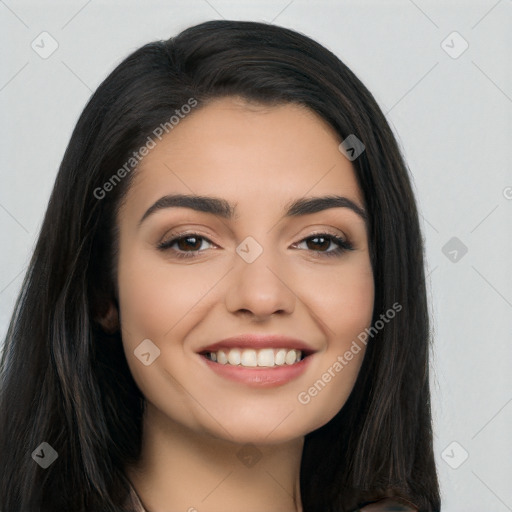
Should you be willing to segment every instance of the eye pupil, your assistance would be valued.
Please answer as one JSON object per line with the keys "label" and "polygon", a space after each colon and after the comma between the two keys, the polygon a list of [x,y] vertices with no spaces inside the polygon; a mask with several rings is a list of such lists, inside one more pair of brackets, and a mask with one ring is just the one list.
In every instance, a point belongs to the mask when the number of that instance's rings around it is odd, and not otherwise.
{"label": "eye pupil", "polygon": [[[308,242],[317,240],[321,240],[324,241],[319,243],[317,242],[313,242],[313,245],[318,245],[322,246],[323,244],[323,248],[326,249],[328,248],[330,243],[330,239],[327,238],[322,236],[317,236],[309,239]],[[317,248],[313,248],[312,250],[319,250],[318,246]],[[325,242],[327,242],[327,246],[325,246]]]}
{"label": "eye pupil", "polygon": [[[200,237],[190,236],[180,238],[177,242],[177,244],[180,250],[192,249],[195,250],[199,249],[201,245],[201,239]],[[191,240],[195,240],[195,245],[194,243],[186,245],[183,243]]]}

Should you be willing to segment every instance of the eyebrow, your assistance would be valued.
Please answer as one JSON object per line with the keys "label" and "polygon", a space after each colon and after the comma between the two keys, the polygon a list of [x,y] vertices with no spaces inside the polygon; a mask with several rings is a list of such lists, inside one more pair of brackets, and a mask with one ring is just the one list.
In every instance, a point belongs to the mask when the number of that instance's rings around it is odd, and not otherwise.
{"label": "eyebrow", "polygon": [[[201,212],[208,213],[227,220],[232,220],[235,215],[236,206],[223,199],[209,196],[176,194],[163,196],[148,208],[140,220],[139,225],[152,214],[160,210],[174,207],[189,208]],[[333,195],[328,196],[299,198],[285,205],[285,212],[284,217],[295,217],[314,213],[333,208],[347,208],[353,211],[366,222],[368,218],[366,211],[350,199],[342,196]]]}

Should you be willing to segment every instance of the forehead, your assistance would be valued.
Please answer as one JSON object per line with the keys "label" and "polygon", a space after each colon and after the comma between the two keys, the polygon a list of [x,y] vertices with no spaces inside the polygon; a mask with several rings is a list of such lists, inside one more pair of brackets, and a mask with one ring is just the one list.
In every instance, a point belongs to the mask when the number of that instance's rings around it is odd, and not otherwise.
{"label": "forehead", "polygon": [[351,163],[338,149],[341,139],[332,127],[317,114],[304,106],[293,104],[266,106],[250,103],[240,98],[229,97],[215,100],[204,106],[198,107],[171,129],[141,161],[127,196],[127,203],[141,206],[153,202],[166,193],[188,193],[216,195],[237,203],[258,201],[262,208],[283,204],[300,196],[341,193],[362,205],[362,198]]}

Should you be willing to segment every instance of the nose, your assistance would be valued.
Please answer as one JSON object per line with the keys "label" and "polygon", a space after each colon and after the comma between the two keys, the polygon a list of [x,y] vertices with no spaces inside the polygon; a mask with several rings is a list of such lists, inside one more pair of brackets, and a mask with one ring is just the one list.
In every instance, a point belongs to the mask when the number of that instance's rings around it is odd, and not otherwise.
{"label": "nose", "polygon": [[290,274],[286,270],[284,265],[279,263],[277,259],[273,258],[270,250],[264,249],[262,253],[257,259],[250,263],[237,256],[234,269],[230,274],[230,282],[226,297],[226,307],[233,314],[241,313],[250,314],[259,321],[269,318],[275,313],[284,314],[292,314],[297,297],[292,288],[292,282]]}

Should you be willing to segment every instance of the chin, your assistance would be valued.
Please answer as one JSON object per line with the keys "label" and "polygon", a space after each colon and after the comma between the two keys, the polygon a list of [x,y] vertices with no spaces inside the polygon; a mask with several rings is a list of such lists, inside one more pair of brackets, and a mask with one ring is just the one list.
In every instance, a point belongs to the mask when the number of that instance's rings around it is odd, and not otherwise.
{"label": "chin", "polygon": [[218,418],[221,425],[226,427],[226,431],[217,424],[210,423],[207,432],[214,437],[239,444],[272,445],[285,443],[300,439],[309,433],[319,428],[331,420],[338,410],[326,414],[324,410],[322,415],[316,414],[312,407],[307,413],[302,406],[298,406],[293,409],[288,406],[273,414],[264,414],[259,411],[255,411],[251,414],[226,416]]}

